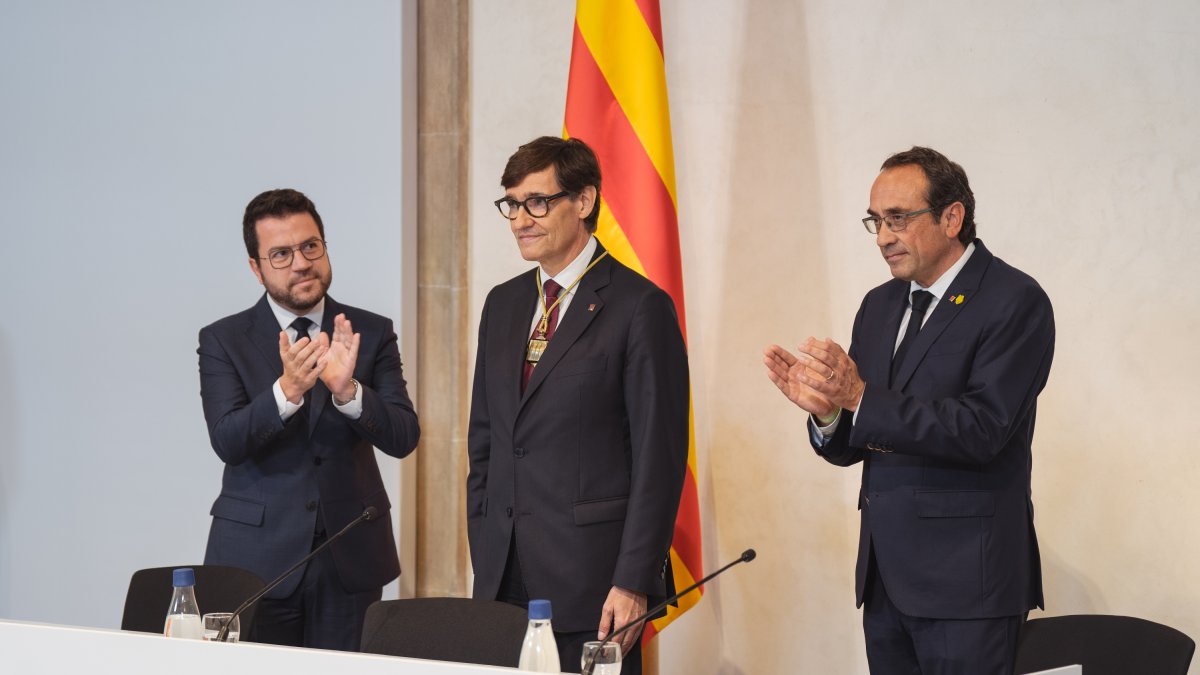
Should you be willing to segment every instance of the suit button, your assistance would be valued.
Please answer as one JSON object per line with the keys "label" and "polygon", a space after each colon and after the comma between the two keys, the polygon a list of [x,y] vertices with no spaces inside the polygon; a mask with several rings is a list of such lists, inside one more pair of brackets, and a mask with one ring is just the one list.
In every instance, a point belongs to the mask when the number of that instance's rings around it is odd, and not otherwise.
{"label": "suit button", "polygon": [[513,511],[512,507],[508,507],[507,509],[506,507],[506,514],[508,517],[512,517],[513,513]]}
{"label": "suit button", "polygon": [[523,458],[526,454],[526,449],[522,447],[514,448],[514,455],[518,458]]}
{"label": "suit button", "polygon": [[314,499],[306,504],[306,510],[311,512],[316,510],[318,503]]}
{"label": "suit button", "polygon": [[313,462],[314,466],[320,466],[322,463],[322,459],[319,457],[314,457]]}

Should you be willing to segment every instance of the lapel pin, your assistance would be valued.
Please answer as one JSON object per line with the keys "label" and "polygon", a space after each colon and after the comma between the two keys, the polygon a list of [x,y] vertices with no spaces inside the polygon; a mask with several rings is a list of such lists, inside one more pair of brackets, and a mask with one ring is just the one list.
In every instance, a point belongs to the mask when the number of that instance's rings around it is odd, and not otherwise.
{"label": "lapel pin", "polygon": [[589,303],[588,310],[589,312],[594,311],[596,305],[594,304],[596,303],[591,303],[590,305]]}
{"label": "lapel pin", "polygon": [[961,294],[956,295],[948,297],[949,301],[956,305],[961,305],[964,301],[965,297]]}

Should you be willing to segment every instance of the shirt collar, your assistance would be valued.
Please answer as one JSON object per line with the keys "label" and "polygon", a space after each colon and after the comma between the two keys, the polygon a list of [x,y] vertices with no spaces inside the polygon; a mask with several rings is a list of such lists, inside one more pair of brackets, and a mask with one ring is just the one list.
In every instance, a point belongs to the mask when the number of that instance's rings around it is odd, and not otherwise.
{"label": "shirt collar", "polygon": [[[590,235],[584,248],[577,257],[557,274],[552,277],[547,276],[545,270],[541,269],[542,284],[550,277],[565,290],[582,275],[590,263],[598,247],[598,242],[594,235]],[[574,295],[575,289],[571,289],[570,294]]]}
{"label": "shirt collar", "polygon": [[974,242],[971,242],[956,262],[928,288],[921,287],[916,281],[910,282],[910,299],[912,291],[925,290],[934,295],[934,304],[940,301],[954,280],[961,271],[975,250]]}
{"label": "shirt collar", "polygon": [[[281,328],[286,329],[290,327],[292,322],[300,316],[281,306],[267,293],[267,299],[268,303]],[[303,315],[319,327],[320,327],[322,322],[325,302],[325,298],[322,298],[309,312]]]}

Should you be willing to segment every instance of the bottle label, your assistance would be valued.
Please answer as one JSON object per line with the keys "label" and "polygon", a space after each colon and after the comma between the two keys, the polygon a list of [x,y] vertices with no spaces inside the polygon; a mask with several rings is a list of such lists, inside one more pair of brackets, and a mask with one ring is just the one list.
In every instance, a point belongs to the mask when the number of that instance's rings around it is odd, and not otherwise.
{"label": "bottle label", "polygon": [[193,639],[202,639],[204,631],[202,620],[198,614],[172,614],[167,617],[164,629],[164,633],[167,637]]}

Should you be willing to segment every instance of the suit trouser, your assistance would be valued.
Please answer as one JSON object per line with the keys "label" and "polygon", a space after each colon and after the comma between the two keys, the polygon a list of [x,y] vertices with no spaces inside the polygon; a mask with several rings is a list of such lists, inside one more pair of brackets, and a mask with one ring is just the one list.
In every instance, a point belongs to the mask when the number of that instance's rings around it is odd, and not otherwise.
{"label": "suit trouser", "polygon": [[[382,597],[382,588],[356,593],[345,591],[336,571],[331,550],[327,549],[307,564],[303,572],[303,576],[295,591],[286,598],[261,600],[255,616],[253,638],[255,642],[357,652],[360,648],[362,627],[367,607]],[[324,542],[325,534],[314,537],[313,549]]]}
{"label": "suit trouser", "polygon": [[[527,608],[529,600],[522,573],[516,544],[514,527],[514,533],[510,541],[508,557],[496,600]],[[562,632],[554,631],[560,663],[562,672],[577,673],[581,670],[582,647],[586,642],[596,640],[597,630],[592,630],[577,632]],[[642,644],[640,636],[628,654],[623,654],[621,675],[641,675],[642,669],[640,649]],[[597,629],[601,617],[597,616]]]}
{"label": "suit trouser", "polygon": [[964,620],[923,618],[905,615],[893,604],[879,575],[877,563],[872,552],[863,611],[863,621],[869,667],[872,675],[1012,675],[1015,665],[1017,636],[1027,614],[997,618]]}

